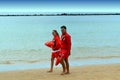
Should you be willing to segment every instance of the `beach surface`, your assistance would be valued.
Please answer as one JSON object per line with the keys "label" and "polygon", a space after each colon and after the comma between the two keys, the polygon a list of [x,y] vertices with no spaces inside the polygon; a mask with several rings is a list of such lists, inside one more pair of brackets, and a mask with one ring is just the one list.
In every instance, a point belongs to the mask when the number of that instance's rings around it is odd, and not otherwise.
{"label": "beach surface", "polygon": [[47,69],[48,71],[47,67],[46,69],[39,69],[29,70],[13,71],[4,72],[0,72],[0,80],[120,80],[120,64],[105,64],[101,65],[94,65],[84,66],[72,67],[70,68],[71,72],[70,74],[66,75],[60,75],[60,74],[62,70],[60,67],[54,68],[54,72],[50,73],[47,73]]}

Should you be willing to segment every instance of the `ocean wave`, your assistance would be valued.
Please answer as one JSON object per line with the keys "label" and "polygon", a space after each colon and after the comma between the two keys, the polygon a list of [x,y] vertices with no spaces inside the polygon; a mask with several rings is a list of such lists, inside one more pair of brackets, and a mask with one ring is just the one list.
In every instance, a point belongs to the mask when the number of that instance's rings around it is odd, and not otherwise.
{"label": "ocean wave", "polygon": [[89,56],[91,57],[75,57],[74,60],[78,60],[89,59],[109,59],[116,58],[120,58],[120,56],[105,56],[97,57],[99,56],[93,57]]}
{"label": "ocean wave", "polygon": [[47,62],[49,60],[8,60],[10,61],[6,60],[8,61],[0,61],[0,64],[24,64],[22,63],[26,64],[39,63]]}
{"label": "ocean wave", "polygon": [[[51,55],[51,50],[49,49],[23,49],[19,50],[1,50],[0,53],[1,57],[0,55],[0,64],[13,64],[28,63],[28,64],[45,62],[50,61]],[[70,60],[75,60],[73,61],[77,60],[90,59],[105,59],[116,58],[120,58],[120,49],[119,47],[115,47],[106,46],[102,47],[73,47],[71,53]]]}

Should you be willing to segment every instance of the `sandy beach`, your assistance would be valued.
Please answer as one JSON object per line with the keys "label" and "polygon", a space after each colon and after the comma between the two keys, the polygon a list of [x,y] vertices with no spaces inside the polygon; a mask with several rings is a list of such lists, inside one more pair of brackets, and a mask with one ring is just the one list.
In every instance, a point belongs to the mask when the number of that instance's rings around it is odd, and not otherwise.
{"label": "sandy beach", "polygon": [[60,75],[61,71],[61,68],[55,68],[53,73],[47,73],[47,70],[49,69],[37,69],[31,70],[17,71],[1,72],[0,73],[0,80],[120,80],[120,64],[107,64],[105,65],[99,65],[83,66],[75,67],[71,67],[71,74],[67,75]]}

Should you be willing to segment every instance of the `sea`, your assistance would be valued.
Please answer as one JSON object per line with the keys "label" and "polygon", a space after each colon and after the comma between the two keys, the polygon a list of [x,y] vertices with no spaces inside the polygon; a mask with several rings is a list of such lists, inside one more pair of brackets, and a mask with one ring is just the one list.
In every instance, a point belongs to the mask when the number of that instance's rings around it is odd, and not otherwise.
{"label": "sea", "polygon": [[[0,71],[24,70],[29,69],[44,68],[48,68],[50,67],[50,63],[51,53],[52,50],[44,45],[45,42],[52,40],[53,36],[52,35],[52,30],[56,30],[60,33],[58,34],[61,35],[61,32],[60,27],[64,25],[67,27],[67,32],[71,35],[72,41],[72,45],[71,54],[69,60],[71,66],[81,66],[85,65],[102,64],[110,64],[112,63],[117,64],[115,63],[120,64],[120,16],[118,15],[104,15],[100,16],[94,15],[96,16],[0,16]],[[59,65],[55,67],[59,67],[62,65]]]}

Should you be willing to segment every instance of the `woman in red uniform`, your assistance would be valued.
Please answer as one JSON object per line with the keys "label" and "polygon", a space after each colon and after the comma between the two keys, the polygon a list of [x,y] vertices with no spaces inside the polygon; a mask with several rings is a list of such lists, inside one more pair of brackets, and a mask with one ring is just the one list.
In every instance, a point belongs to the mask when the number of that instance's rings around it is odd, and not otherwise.
{"label": "woman in red uniform", "polygon": [[52,33],[53,37],[53,41],[52,39],[53,45],[51,48],[52,48],[51,61],[51,67],[49,71],[47,72],[53,72],[54,59],[58,57],[60,52],[60,38],[58,32],[55,30],[54,29]]}

